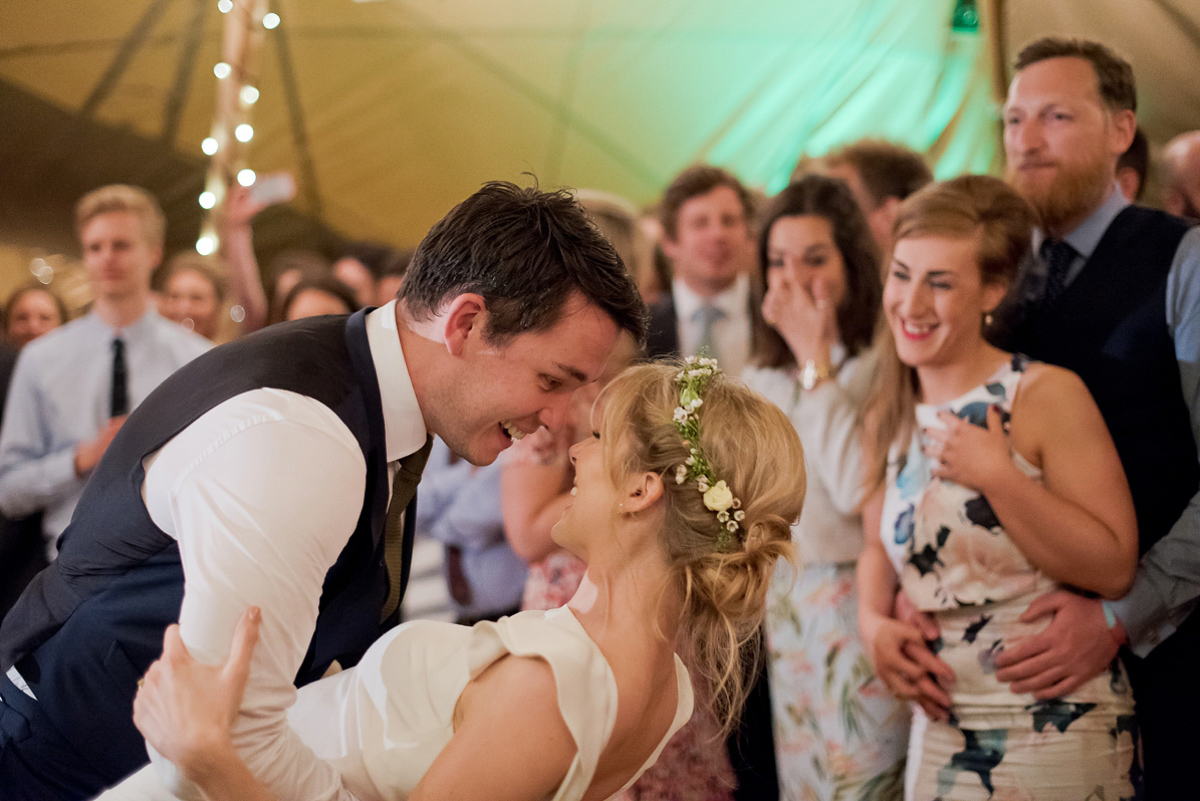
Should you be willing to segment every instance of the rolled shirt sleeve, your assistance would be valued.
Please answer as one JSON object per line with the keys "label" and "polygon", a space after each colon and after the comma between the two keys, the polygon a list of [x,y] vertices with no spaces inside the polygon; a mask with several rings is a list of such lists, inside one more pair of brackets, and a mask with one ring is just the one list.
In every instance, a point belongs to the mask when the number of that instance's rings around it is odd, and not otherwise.
{"label": "rolled shirt sleeve", "polygon": [[[180,617],[181,634],[190,651],[202,662],[214,664],[226,659],[237,621],[246,608],[254,604],[262,609],[262,624],[234,737],[236,747],[253,772],[280,798],[351,799],[336,770],[316,757],[288,725],[286,714],[297,696],[293,682],[314,633],[324,577],[355,529],[364,494],[367,465],[353,434],[329,408],[308,397],[280,390],[260,389],[240,395],[212,409],[148,459],[143,493],[153,521],[178,541],[185,578],[185,591]],[[161,776],[174,785],[173,768],[161,758],[154,760]]]}

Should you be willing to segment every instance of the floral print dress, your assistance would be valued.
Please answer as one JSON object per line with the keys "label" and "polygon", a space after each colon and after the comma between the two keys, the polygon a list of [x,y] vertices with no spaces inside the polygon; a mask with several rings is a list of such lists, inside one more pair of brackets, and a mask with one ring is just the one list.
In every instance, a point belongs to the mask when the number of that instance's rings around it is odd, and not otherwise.
{"label": "floral print dress", "polygon": [[782,801],[900,801],[910,718],[908,706],[894,698],[870,667],[857,627],[858,597],[855,572],[863,538],[860,508],[864,495],[858,411],[876,366],[873,354],[846,359],[842,350],[834,359],[842,364],[835,379],[809,391],[799,390],[794,372],[783,368],[749,367],[742,375],[746,384],[779,406],[793,422],[804,448],[807,479],[804,508],[792,537],[802,567],[798,571],[782,559],[777,564],[768,594],[766,619],[768,666],[777,767]]}
{"label": "floral print dress", "polygon": [[[1040,701],[1029,694],[1015,694],[995,677],[994,659],[1007,643],[1041,630],[1048,622],[1022,623],[1018,618],[1036,597],[1058,586],[1033,567],[1010,539],[983,494],[952,482],[932,477],[930,460],[922,453],[920,436],[914,436],[905,455],[893,449],[880,533],[903,588],[918,608],[935,614],[942,636],[930,645],[956,673],[949,723],[914,718],[907,782],[909,801],[1008,799],[1071,801],[1132,799],[1136,732],[1130,687],[1119,661],[1068,696]],[[939,426],[938,412],[945,409],[976,425],[986,426],[988,405],[998,405],[1006,422],[1028,360],[1016,355],[989,380],[943,407],[917,406],[918,426]],[[1041,471],[1014,452],[1014,461],[1025,474],[1040,480]]]}

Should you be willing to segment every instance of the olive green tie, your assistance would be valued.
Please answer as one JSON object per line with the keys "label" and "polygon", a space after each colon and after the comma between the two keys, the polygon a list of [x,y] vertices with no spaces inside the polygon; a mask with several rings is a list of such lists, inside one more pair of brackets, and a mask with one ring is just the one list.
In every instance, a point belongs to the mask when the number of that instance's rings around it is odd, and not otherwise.
{"label": "olive green tie", "polygon": [[396,611],[401,598],[405,556],[403,513],[415,496],[418,484],[432,447],[432,437],[428,437],[421,449],[400,460],[393,478],[391,498],[387,511],[384,532],[384,554],[388,577],[388,595],[382,610],[381,621],[385,621]]}

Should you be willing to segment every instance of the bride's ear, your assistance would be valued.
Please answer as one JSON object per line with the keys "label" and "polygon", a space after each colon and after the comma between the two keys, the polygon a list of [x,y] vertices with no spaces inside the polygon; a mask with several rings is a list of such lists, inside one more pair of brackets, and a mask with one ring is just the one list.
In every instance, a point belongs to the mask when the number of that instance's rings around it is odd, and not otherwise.
{"label": "bride's ear", "polygon": [[650,508],[662,498],[664,489],[661,475],[653,472],[643,472],[631,476],[626,483],[623,504],[623,509],[627,512],[637,512]]}

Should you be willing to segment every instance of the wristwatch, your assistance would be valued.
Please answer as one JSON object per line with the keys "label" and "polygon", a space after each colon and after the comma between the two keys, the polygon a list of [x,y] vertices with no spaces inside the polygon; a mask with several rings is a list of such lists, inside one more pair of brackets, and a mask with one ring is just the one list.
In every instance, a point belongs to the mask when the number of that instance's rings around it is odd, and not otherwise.
{"label": "wristwatch", "polygon": [[832,365],[825,363],[819,365],[815,360],[810,359],[805,361],[804,365],[800,373],[800,387],[804,390],[811,390],[815,388],[823,382],[833,376],[834,372]]}

